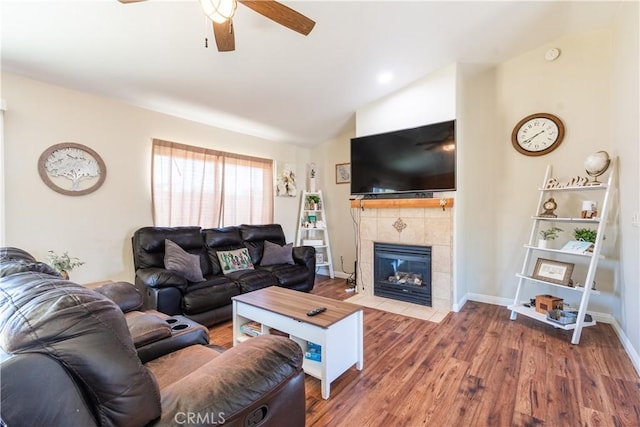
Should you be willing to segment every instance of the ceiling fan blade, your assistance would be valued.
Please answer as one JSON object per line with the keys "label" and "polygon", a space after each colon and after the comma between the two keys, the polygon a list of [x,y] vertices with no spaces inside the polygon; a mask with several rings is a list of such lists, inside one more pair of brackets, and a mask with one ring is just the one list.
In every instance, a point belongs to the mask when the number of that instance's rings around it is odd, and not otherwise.
{"label": "ceiling fan blade", "polygon": [[235,40],[232,19],[229,19],[223,23],[219,23],[213,22],[213,29],[217,47],[220,52],[235,51]]}
{"label": "ceiling fan blade", "polygon": [[274,0],[237,0],[241,3],[258,13],[288,28],[304,35],[308,35],[314,27],[315,23],[314,21],[294,10]]}

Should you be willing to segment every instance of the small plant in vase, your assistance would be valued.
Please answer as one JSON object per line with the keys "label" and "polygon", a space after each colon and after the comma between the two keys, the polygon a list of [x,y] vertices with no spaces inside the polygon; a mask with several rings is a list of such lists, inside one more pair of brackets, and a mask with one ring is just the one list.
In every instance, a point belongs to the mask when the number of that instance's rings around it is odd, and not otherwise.
{"label": "small plant in vase", "polygon": [[592,243],[596,243],[595,242],[597,235],[597,231],[592,229],[586,228],[577,228],[575,229],[574,230],[574,235],[575,239],[579,241],[583,241]]}
{"label": "small plant in vase", "polygon": [[308,195],[306,199],[307,204],[308,203],[310,211],[311,210],[316,210],[317,208],[318,202],[319,204],[320,199],[318,195]]}
{"label": "small plant in vase", "polygon": [[551,227],[551,228],[539,231],[541,238],[538,243],[538,246],[542,248],[547,248],[549,240],[553,240],[557,238],[560,232],[565,231],[557,227]]}
{"label": "small plant in vase", "polygon": [[48,258],[48,264],[55,270],[65,279],[69,280],[69,272],[75,268],[80,266],[85,263],[81,261],[78,258],[69,256],[67,250],[61,255],[56,254],[53,250],[49,250],[47,258]]}

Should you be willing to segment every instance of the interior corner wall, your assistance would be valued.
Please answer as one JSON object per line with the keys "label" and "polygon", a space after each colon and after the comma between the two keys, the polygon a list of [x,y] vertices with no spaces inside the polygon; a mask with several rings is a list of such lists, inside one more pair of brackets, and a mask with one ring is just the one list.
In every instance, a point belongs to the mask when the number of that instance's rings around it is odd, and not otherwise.
{"label": "interior corner wall", "polygon": [[640,109],[640,82],[638,77],[640,73],[640,27],[638,18],[640,14],[638,2],[624,2],[618,12],[613,41],[613,74],[612,78],[613,92],[611,107],[613,118],[613,146],[620,159],[619,177],[620,187],[620,267],[618,288],[621,302],[621,310],[614,315],[635,351],[635,366],[640,374],[640,316],[640,262],[640,229],[638,224],[633,225],[633,218],[640,222],[640,151],[638,142]]}
{"label": "interior corner wall", "polygon": [[[7,107],[4,118],[6,188],[5,193],[6,227],[6,245],[24,248],[38,259],[46,260],[47,250],[67,251],[86,263],[71,273],[72,280],[83,283],[112,279],[133,281],[134,277],[131,243],[131,235],[139,227],[152,225],[151,196],[151,140],[157,138],[226,151],[273,159],[277,166],[287,163],[299,174],[309,160],[309,149],[257,138],[139,108],[113,100],[9,74],[2,73],[3,96]],[[38,158],[45,149],[59,142],[77,142],[94,149],[104,160],[107,170],[106,180],[102,187],[90,194],[78,197],[65,196],[54,192],[41,181],[37,169]],[[298,198],[274,197],[274,222],[282,224],[288,241],[293,241],[297,224]]]}

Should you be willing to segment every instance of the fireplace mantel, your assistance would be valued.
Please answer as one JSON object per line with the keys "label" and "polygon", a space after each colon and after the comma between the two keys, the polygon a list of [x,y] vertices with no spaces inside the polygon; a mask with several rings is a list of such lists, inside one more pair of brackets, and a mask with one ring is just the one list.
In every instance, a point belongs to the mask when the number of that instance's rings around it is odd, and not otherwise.
{"label": "fireplace mantel", "polygon": [[454,204],[454,198],[416,198],[412,199],[371,199],[351,200],[351,208],[367,208],[374,209],[397,208],[442,208],[441,200],[446,201],[445,208],[451,208]]}

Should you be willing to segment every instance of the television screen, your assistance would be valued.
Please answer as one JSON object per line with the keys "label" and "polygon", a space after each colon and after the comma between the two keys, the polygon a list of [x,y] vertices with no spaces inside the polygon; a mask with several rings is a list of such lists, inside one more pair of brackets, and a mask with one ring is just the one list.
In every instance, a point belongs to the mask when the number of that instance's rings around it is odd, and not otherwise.
{"label": "television screen", "polygon": [[401,193],[410,192],[419,193],[455,190],[455,163],[456,159],[455,140],[455,120],[426,125],[420,127],[361,137],[351,139],[351,195],[372,195],[386,193]]}

